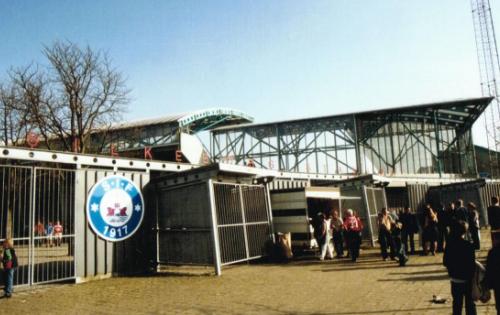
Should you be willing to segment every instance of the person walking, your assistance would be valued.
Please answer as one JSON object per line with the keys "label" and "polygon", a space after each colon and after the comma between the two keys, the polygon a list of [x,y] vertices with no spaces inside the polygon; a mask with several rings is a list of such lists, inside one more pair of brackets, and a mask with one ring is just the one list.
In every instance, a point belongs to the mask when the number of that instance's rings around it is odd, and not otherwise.
{"label": "person walking", "polygon": [[345,235],[349,251],[349,255],[352,261],[353,262],[357,262],[356,261],[359,256],[359,251],[361,243],[361,232],[363,228],[363,224],[359,217],[355,216],[354,212],[351,208],[346,211],[346,216],[344,219],[344,228],[346,232]]}
{"label": "person walking", "polygon": [[443,252],[446,245],[447,229],[447,214],[448,214],[443,204],[439,204],[439,205],[436,211],[437,219],[438,219],[437,226],[438,230],[437,245],[437,252]]}
{"label": "person walking", "polygon": [[500,259],[500,230],[495,230],[497,231],[492,232],[492,248],[488,253],[486,267],[486,278],[488,287],[494,291],[495,301],[496,305],[497,315],[500,315]]}
{"label": "person walking", "polygon": [[390,258],[395,261],[395,250],[393,240],[391,234],[392,227],[395,222],[389,214],[386,208],[382,208],[381,212],[379,214],[378,219],[379,237],[379,241],[381,249],[381,253],[383,260],[387,260],[389,256],[387,250],[389,246],[390,249]]}
{"label": "person walking", "polygon": [[314,236],[318,245],[320,252],[320,258],[321,256],[321,251],[323,247],[323,245],[326,239],[326,230],[324,226],[324,220],[325,218],[323,213],[319,212],[316,216],[314,220],[313,226],[314,230]]}
{"label": "person walking", "polygon": [[337,258],[343,258],[344,256],[344,229],[343,222],[340,217],[339,214],[338,210],[334,210],[332,219],[331,224],[333,234],[333,238],[334,246]]}
{"label": "person walking", "polygon": [[13,243],[12,239],[6,239],[3,243],[3,253],[2,264],[3,268],[4,290],[4,297],[9,298],[13,295],[13,283],[14,271],[18,265],[17,258],[14,247],[13,248]]}
{"label": "person walking", "polygon": [[332,243],[332,232],[331,223],[332,217],[331,219],[331,214],[328,214],[323,217],[323,221],[322,226],[321,228],[324,234],[324,240],[321,247],[321,253],[320,260],[324,260],[326,256],[326,258],[333,259],[333,251],[331,241]]}
{"label": "person walking", "polygon": [[414,234],[418,233],[419,229],[418,226],[418,222],[417,218],[415,214],[411,212],[411,207],[406,206],[403,212],[400,216],[400,221],[402,224],[402,231],[401,235],[402,239],[402,242],[405,246],[406,252],[415,255],[415,249]]}
{"label": "person walking", "polygon": [[457,315],[462,314],[463,302],[465,298],[466,315],[476,315],[476,307],[472,297],[472,280],[475,270],[475,253],[473,244],[465,239],[468,227],[467,221],[459,220],[450,236],[448,244],[445,249],[443,259],[443,263],[446,267],[451,280],[451,292],[453,299],[453,315]]}
{"label": "person walking", "polygon": [[493,241],[493,231],[498,230],[500,230],[500,208],[499,199],[496,195],[491,198],[491,205],[487,208],[488,222],[491,228],[492,234],[491,236]]}
{"label": "person walking", "polygon": [[437,247],[438,229],[437,227],[438,219],[436,214],[430,205],[428,203],[424,211],[424,217],[423,236],[424,244],[423,254],[426,255],[430,252],[434,257]]}
{"label": "person walking", "polygon": [[398,258],[399,265],[401,266],[405,266],[408,259],[406,252],[405,246],[402,241],[402,224],[401,222],[397,222],[393,227],[391,233],[392,236],[396,254]]}
{"label": "person walking", "polygon": [[478,250],[480,249],[480,232],[479,215],[476,209],[475,203],[469,202],[467,206],[468,214],[468,218],[469,230],[471,238],[472,241],[475,249]]}

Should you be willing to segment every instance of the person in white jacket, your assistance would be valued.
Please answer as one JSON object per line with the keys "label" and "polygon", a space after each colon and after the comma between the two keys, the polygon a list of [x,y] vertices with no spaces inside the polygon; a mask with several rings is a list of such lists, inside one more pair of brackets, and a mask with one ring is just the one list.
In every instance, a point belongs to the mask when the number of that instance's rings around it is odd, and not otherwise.
{"label": "person in white jacket", "polygon": [[326,256],[328,259],[333,259],[333,248],[332,243],[333,231],[331,225],[332,216],[330,212],[328,214],[324,216],[322,227],[323,231],[324,231],[325,239],[323,243],[321,245],[321,253],[320,260],[324,260]]}

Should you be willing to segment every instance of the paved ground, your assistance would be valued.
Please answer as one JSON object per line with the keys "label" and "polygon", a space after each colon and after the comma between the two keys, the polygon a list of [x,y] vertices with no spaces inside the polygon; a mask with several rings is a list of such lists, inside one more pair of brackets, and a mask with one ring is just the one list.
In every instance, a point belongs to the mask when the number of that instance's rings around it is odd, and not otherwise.
{"label": "paved ground", "polygon": [[[449,280],[441,263],[442,255],[424,257],[412,256],[408,266],[401,268],[394,262],[383,262],[375,250],[364,250],[359,262],[355,264],[345,261],[319,261],[306,259],[283,265],[259,264],[241,265],[223,269],[223,277],[174,275],[170,274],[148,277],[116,278],[76,285],[72,284],[54,285],[17,293],[12,299],[0,299],[0,314],[7,314],[286,314],[451,314]],[[484,304],[478,304],[478,314],[495,314],[494,301]],[[447,304],[433,304],[430,299],[435,294],[449,299]],[[481,251],[479,256],[484,257],[487,251]]]}

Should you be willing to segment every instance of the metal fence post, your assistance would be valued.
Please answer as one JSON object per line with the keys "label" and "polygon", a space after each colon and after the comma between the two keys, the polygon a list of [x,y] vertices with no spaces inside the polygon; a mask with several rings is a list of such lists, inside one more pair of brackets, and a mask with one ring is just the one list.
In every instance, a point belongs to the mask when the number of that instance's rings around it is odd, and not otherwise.
{"label": "metal fence post", "polygon": [[221,261],[220,248],[218,230],[217,218],[214,192],[214,188],[212,179],[209,179],[207,183],[208,185],[210,204],[212,219],[213,244],[214,248],[214,256],[215,272],[217,276],[221,276]]}
{"label": "metal fence post", "polygon": [[34,281],[34,247],[35,243],[34,236],[35,209],[36,205],[36,184],[37,178],[36,174],[37,168],[31,168],[31,188],[30,205],[29,212],[30,210],[29,222],[30,238],[29,236],[28,251],[28,285],[33,285]]}
{"label": "metal fence post", "polygon": [[272,209],[271,196],[269,186],[270,182],[269,184],[265,185],[266,201],[266,205],[268,209],[268,220],[270,225],[270,229],[273,243],[277,242],[276,241],[275,238],[275,234],[273,220]]}
{"label": "metal fence post", "polygon": [[242,224],[243,229],[245,242],[246,258],[249,259],[250,257],[248,241],[247,228],[246,220],[245,215],[245,209],[243,196],[242,187],[240,184],[238,187],[240,196],[240,200],[242,217],[242,221],[243,225]]}
{"label": "metal fence post", "polygon": [[367,189],[366,185],[362,185],[363,191],[363,195],[365,200],[365,204],[367,216],[369,230],[371,241],[372,247],[376,246],[375,245],[375,238],[371,219],[370,206],[368,198]]}

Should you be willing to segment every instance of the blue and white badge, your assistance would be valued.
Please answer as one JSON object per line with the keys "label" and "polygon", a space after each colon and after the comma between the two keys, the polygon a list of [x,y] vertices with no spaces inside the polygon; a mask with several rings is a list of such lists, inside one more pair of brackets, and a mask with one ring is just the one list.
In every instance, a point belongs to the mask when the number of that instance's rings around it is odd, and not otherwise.
{"label": "blue and white badge", "polygon": [[142,221],[144,214],[144,203],[142,194],[139,188],[130,180],[122,176],[115,175],[106,177],[97,182],[91,189],[87,199],[87,218],[92,228],[97,235],[106,240],[115,242],[124,240],[133,235],[139,227]]}

